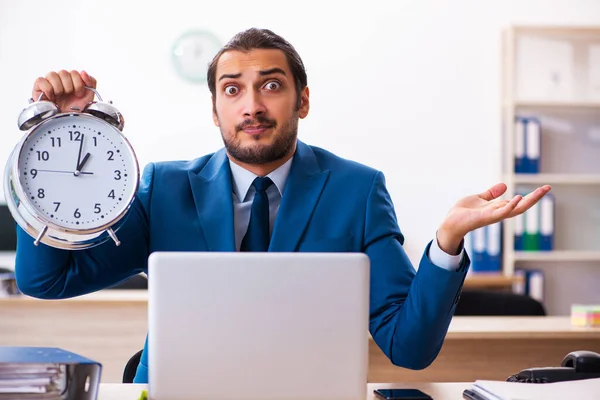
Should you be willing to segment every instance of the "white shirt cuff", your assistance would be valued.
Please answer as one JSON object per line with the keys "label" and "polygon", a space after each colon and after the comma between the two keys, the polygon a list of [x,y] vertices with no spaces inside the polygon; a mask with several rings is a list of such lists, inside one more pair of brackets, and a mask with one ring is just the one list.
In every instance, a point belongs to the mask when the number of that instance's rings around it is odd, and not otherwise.
{"label": "white shirt cuff", "polygon": [[460,253],[457,255],[451,255],[441,250],[435,236],[430,247],[428,256],[431,263],[437,266],[450,271],[455,271],[459,268],[461,259],[463,258],[464,247],[462,247]]}

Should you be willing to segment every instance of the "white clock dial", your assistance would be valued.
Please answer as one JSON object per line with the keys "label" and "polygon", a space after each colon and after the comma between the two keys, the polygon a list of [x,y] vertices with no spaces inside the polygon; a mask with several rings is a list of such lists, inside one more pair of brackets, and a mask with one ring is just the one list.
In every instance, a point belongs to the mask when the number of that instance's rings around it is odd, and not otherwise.
{"label": "white clock dial", "polygon": [[135,194],[138,176],[137,163],[129,146],[115,128],[93,117],[82,115],[75,116],[67,114],[45,122],[37,128],[35,133],[24,143],[18,163],[19,179],[26,196],[38,214],[54,225],[74,230],[91,230],[100,228],[110,223],[122,214]]}

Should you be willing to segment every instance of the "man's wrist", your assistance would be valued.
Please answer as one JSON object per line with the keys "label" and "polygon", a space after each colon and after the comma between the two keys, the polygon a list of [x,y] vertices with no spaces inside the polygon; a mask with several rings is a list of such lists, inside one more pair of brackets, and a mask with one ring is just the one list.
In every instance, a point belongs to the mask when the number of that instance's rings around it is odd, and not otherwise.
{"label": "man's wrist", "polygon": [[457,255],[461,253],[464,235],[457,234],[446,228],[441,226],[436,233],[436,237],[437,243],[440,249],[446,253],[450,255]]}

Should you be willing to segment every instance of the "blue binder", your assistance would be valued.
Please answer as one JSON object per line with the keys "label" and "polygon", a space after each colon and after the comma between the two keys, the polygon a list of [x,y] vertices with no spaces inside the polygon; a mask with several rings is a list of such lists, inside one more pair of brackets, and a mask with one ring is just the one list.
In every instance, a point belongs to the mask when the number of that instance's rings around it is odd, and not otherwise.
{"label": "blue binder", "polygon": [[515,228],[514,229],[514,251],[524,251],[524,215],[520,214],[514,217]]}
{"label": "blue binder", "polygon": [[17,398],[30,399],[45,398],[63,400],[97,400],[102,367],[100,363],[59,348],[39,347],[22,347],[0,346],[0,399],[12,399]]}
{"label": "blue binder", "polygon": [[485,227],[486,231],[486,248],[487,260],[486,271],[493,272],[500,272],[501,268],[502,232],[502,222],[499,222],[492,224]]}
{"label": "blue binder", "polygon": [[473,272],[498,272],[501,270],[502,228],[501,222],[495,224],[476,229],[475,231],[471,232],[472,262],[471,268]]}
{"label": "blue binder", "polygon": [[514,173],[526,173],[525,156],[525,133],[526,119],[518,116],[515,119],[515,135],[514,142],[515,140],[514,151]]}
{"label": "blue binder", "polygon": [[554,247],[554,236],[555,214],[555,198],[551,193],[547,193],[539,202],[540,212],[540,232],[539,251],[551,251]]}
{"label": "blue binder", "polygon": [[470,233],[471,239],[472,257],[472,261],[471,270],[475,272],[482,271],[486,269],[487,259],[485,250],[486,248],[486,237],[485,228],[483,227],[475,230]]}
{"label": "blue binder", "polygon": [[524,172],[532,174],[539,173],[540,171],[541,136],[541,125],[540,120],[534,117],[526,118],[525,131],[525,147]]}

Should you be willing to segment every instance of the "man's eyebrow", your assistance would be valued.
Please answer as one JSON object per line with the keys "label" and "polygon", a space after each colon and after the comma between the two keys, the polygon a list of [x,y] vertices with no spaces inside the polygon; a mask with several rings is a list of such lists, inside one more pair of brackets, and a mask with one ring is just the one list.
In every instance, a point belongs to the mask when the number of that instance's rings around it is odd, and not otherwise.
{"label": "man's eyebrow", "polygon": [[236,73],[238,74],[224,74],[220,76],[218,80],[221,81],[223,79],[229,78],[232,79],[236,79],[240,77],[241,77],[242,74],[240,73]]}
{"label": "man's eyebrow", "polygon": [[[259,71],[259,75],[264,76],[278,73],[283,75],[285,76],[286,74],[284,70],[280,68],[277,67],[269,69]],[[230,79],[235,79],[240,78],[242,74],[240,73],[236,73],[238,74],[224,74],[219,77],[218,81],[229,78]]]}
{"label": "man's eyebrow", "polygon": [[277,73],[281,74],[285,76],[286,74],[284,70],[280,68],[277,67],[266,70],[262,70],[258,72],[262,76],[269,75]]}

